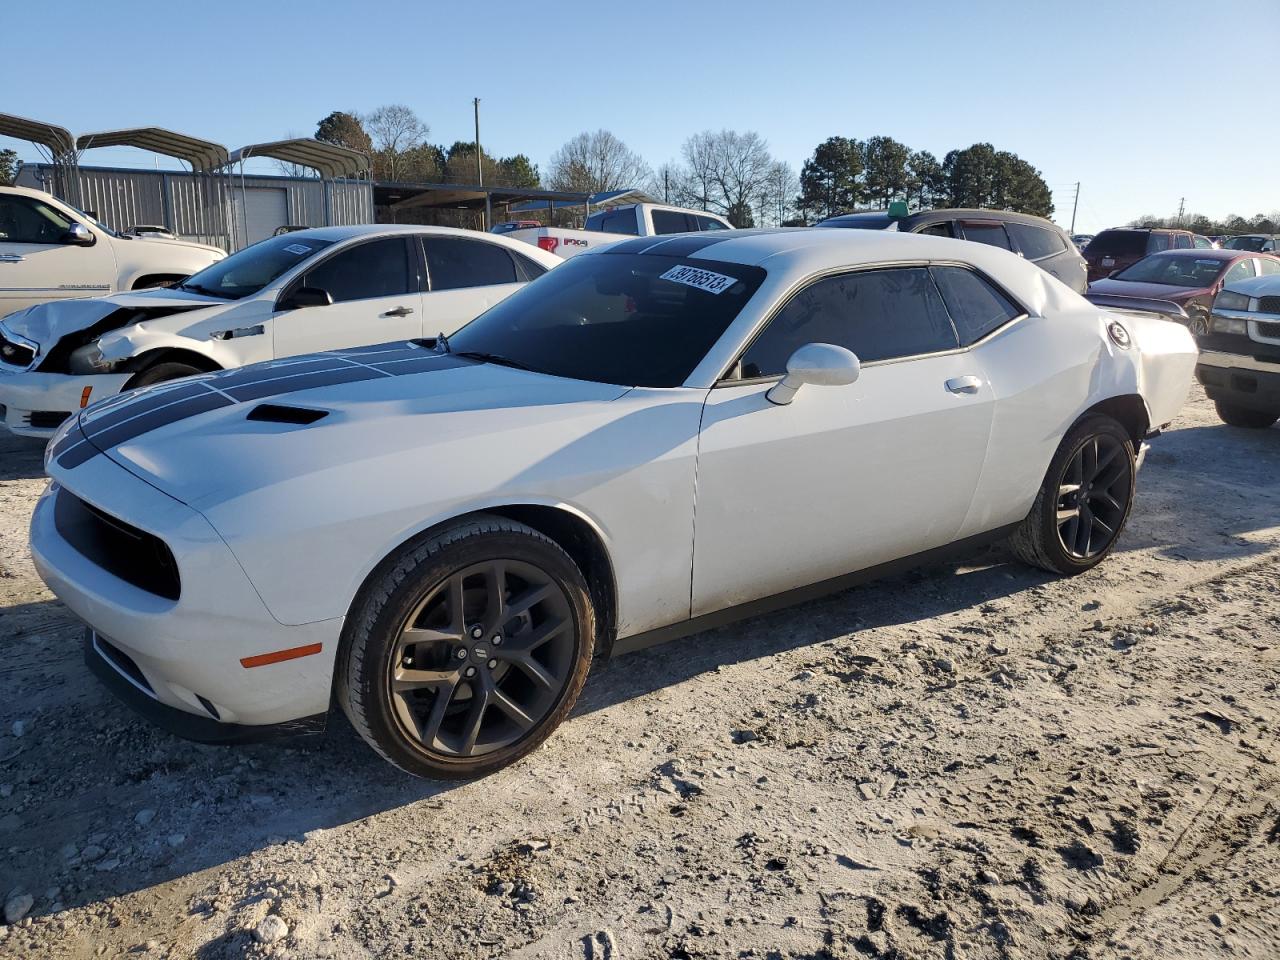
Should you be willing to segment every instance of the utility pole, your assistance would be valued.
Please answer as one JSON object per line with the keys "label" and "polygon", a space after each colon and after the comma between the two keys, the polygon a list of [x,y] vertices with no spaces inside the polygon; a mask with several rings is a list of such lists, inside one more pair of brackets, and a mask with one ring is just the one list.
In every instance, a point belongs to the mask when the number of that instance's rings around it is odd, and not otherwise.
{"label": "utility pole", "polygon": [[664,203],[670,203],[669,188],[669,170],[664,169],[663,173],[664,183]]}
{"label": "utility pole", "polygon": [[[479,108],[480,98],[473,98],[475,125],[475,137],[477,180],[478,185],[483,187],[482,151],[480,141]],[[485,194],[485,211],[483,228],[486,232],[490,228],[491,206],[489,195]]]}
{"label": "utility pole", "polygon": [[1078,181],[1075,186],[1075,196],[1073,202],[1073,211],[1071,221],[1070,235],[1075,235],[1075,227],[1079,196],[1081,183]]}
{"label": "utility pole", "polygon": [[1183,213],[1184,213],[1185,197],[1181,197],[1180,200],[1177,222],[1178,227],[1182,227]]}

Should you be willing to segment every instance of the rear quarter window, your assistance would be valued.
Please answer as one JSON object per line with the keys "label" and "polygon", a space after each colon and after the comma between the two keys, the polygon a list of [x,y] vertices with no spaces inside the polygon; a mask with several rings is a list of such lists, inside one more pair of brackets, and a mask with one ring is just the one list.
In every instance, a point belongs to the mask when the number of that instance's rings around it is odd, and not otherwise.
{"label": "rear quarter window", "polygon": [[1022,315],[1024,311],[1010,300],[983,277],[971,270],[960,267],[938,267],[929,268],[959,335],[961,344],[967,346],[983,338],[1006,323]]}
{"label": "rear quarter window", "polygon": [[1028,224],[1010,222],[1005,226],[1019,250],[1027,259],[1036,260],[1062,252],[1065,248],[1065,243],[1059,234],[1048,229]]}

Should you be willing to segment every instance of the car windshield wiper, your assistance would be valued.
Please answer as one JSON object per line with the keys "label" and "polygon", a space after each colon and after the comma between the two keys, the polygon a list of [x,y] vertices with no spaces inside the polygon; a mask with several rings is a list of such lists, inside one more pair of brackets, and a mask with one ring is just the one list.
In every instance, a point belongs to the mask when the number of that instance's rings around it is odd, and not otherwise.
{"label": "car windshield wiper", "polygon": [[179,288],[185,290],[221,299],[234,299],[234,298],[222,292],[216,291],[198,284],[182,283]]}
{"label": "car windshield wiper", "polygon": [[532,367],[518,360],[492,353],[477,351],[460,351],[453,355],[465,358],[528,371],[533,371]]}

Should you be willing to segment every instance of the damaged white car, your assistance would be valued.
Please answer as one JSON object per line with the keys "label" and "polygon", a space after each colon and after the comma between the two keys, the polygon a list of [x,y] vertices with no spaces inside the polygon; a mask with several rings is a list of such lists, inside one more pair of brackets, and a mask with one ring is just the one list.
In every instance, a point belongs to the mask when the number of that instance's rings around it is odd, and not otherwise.
{"label": "damaged white car", "polygon": [[1065,575],[1089,570],[1111,552],[1130,512],[1144,443],[1177,414],[1189,391],[1197,348],[1187,328],[1152,314],[1104,312],[1019,256],[985,245],[930,236],[850,230],[731,231],[633,239],[570,260],[443,341],[390,344],[296,358],[159,386],[97,405],[67,424],[46,453],[52,482],[33,514],[30,545],[37,569],[55,594],[89,624],[85,654],[94,672],[145,715],[192,738],[228,742],[321,727],[335,698],[373,748],[405,770],[434,777],[473,777],[533,750],[571,710],[592,661],[1007,536],[1023,560]]}
{"label": "damaged white car", "polygon": [[366,225],[310,229],[264,240],[206,268],[176,287],[38,304],[0,320],[0,418],[13,433],[46,438],[75,411],[119,392],[179,378],[292,355],[452,332],[562,260],[504,237],[442,227]]}

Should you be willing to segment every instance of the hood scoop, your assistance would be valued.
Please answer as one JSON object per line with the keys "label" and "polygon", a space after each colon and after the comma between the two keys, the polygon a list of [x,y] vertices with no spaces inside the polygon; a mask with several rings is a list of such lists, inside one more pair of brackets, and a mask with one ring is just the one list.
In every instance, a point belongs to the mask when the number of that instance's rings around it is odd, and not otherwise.
{"label": "hood scoop", "polygon": [[272,403],[263,403],[255,407],[247,414],[246,419],[250,421],[277,423],[293,425],[310,425],[327,416],[330,411]]}

